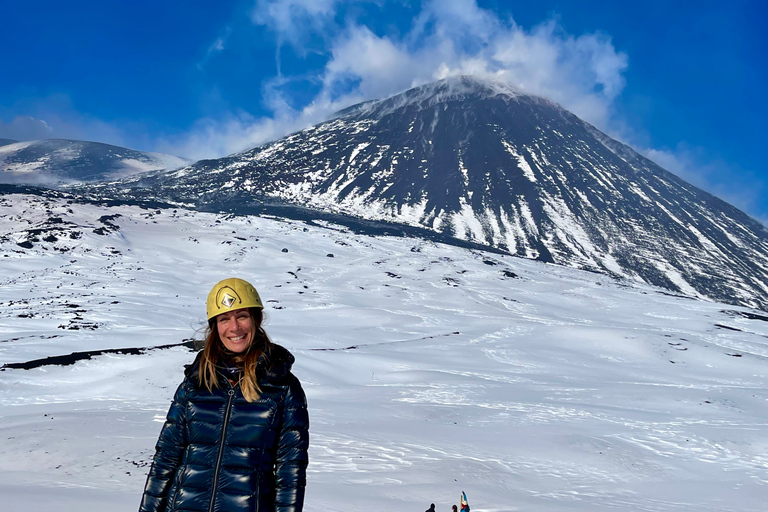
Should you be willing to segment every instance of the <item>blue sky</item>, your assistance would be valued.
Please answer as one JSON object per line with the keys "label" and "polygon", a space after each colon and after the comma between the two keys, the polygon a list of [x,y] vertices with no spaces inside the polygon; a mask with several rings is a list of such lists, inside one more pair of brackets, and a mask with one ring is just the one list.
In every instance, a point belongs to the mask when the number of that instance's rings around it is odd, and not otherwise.
{"label": "blue sky", "polygon": [[588,0],[511,2],[499,0],[386,1],[298,0],[83,1],[2,2],[0,43],[5,50],[0,71],[0,138],[27,140],[56,137],[102,141],[138,149],[167,152],[191,158],[217,157],[251,147],[321,121],[334,111],[359,101],[394,94],[410,87],[458,73],[503,77],[528,92],[551,98],[609,134],[629,144],[687,180],[728,201],[762,221],[768,223],[768,115],[768,29],[768,3],[762,0],[621,2]]}

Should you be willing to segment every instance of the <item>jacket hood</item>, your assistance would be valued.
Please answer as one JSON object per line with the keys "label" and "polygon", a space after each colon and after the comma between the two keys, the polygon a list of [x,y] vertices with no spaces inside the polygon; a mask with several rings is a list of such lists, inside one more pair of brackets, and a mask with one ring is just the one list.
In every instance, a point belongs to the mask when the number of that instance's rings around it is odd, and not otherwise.
{"label": "jacket hood", "polygon": [[[279,385],[287,382],[292,366],[295,361],[295,357],[285,348],[280,345],[272,343],[269,354],[262,354],[257,364],[257,373],[259,382],[261,382]],[[203,352],[200,351],[191,365],[185,365],[185,376],[199,383],[199,370]]]}

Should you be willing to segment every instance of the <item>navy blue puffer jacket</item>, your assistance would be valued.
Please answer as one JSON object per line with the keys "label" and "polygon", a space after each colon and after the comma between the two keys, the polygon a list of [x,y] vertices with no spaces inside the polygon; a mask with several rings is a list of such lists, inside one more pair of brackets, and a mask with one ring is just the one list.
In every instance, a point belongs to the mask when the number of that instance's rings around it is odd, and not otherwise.
{"label": "navy blue puffer jacket", "polygon": [[285,348],[273,344],[270,356],[271,368],[267,368],[262,357],[257,367],[258,379],[262,392],[258,400],[250,403],[245,400],[238,385],[233,386],[222,377],[221,386],[212,392],[200,387],[198,378],[201,353],[185,373],[185,378],[177,390],[159,438],[139,512],[298,512],[302,511],[308,459],[309,423],[305,395],[298,380],[290,371],[294,358]]}

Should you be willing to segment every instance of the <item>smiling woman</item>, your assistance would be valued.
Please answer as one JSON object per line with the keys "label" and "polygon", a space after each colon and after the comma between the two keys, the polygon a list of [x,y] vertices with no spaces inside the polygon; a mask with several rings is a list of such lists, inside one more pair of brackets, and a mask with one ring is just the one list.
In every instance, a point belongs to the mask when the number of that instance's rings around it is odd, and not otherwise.
{"label": "smiling woman", "polygon": [[214,510],[222,512],[251,511],[298,512],[302,511],[306,478],[309,423],[305,396],[299,381],[290,371],[295,358],[285,348],[272,343],[262,327],[263,304],[255,288],[243,279],[231,278],[217,283],[209,294],[207,302],[208,325],[205,348],[185,371],[185,378],[177,390],[159,438],[140,508],[141,512],[201,511]]}

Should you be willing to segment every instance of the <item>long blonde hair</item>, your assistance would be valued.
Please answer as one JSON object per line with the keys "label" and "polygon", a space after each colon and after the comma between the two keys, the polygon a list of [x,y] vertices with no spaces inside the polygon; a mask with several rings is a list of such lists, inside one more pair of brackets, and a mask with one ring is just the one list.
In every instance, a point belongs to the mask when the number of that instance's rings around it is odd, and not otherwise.
{"label": "long blonde hair", "polygon": [[[236,354],[233,358],[241,369],[239,384],[244,397],[249,403],[258,399],[261,392],[256,371],[259,358],[264,354],[269,365],[268,358],[272,344],[267,334],[262,327],[263,315],[261,308],[248,308],[254,324],[254,338],[248,348],[242,353]],[[201,360],[199,373],[201,385],[211,391],[220,387],[219,378],[216,367],[221,366],[221,361],[227,352],[219,336],[215,316],[209,320],[205,333],[205,344]]]}

